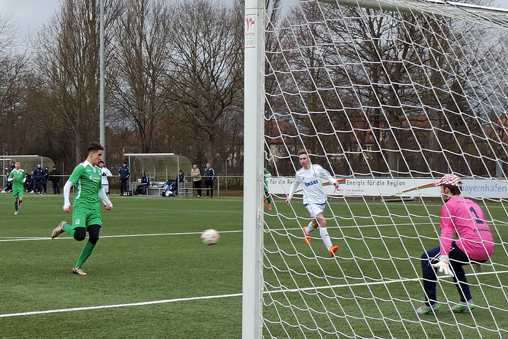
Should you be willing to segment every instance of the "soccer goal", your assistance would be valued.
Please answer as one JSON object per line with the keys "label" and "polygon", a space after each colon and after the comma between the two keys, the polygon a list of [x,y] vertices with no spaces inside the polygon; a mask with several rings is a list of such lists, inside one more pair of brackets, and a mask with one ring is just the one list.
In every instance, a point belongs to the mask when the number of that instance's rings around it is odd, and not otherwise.
{"label": "soccer goal", "polygon": [[[243,338],[489,338],[508,337],[508,183],[507,179],[508,165],[508,12],[504,10],[442,1],[340,0],[312,1],[280,1],[246,0],[245,23],[245,149],[243,313]],[[480,265],[463,266],[476,307],[472,312],[454,313],[452,309],[460,299],[452,278],[438,276],[437,298],[443,307],[435,314],[417,315],[415,309],[424,301],[421,254],[439,244],[441,199],[436,183],[447,172],[462,177],[462,195],[477,202],[483,210],[495,242],[494,252],[490,260]],[[339,190],[323,182],[328,199],[324,213],[331,241],[340,248],[331,258],[317,231],[312,233],[310,245],[306,243],[302,228],[309,223],[310,217],[297,191],[290,205],[284,203],[299,166],[297,151],[305,148],[313,163],[322,166],[339,182]],[[274,208],[265,206],[264,179]]]}

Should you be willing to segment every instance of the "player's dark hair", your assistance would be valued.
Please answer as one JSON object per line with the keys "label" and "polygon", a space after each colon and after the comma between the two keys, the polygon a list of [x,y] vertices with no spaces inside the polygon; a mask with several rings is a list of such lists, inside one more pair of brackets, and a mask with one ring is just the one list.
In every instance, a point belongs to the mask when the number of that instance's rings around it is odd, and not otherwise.
{"label": "player's dark hair", "polygon": [[449,189],[451,195],[460,195],[461,193],[461,187],[452,185],[443,185],[444,187]]}
{"label": "player's dark hair", "polygon": [[101,160],[100,159],[99,164],[102,163],[104,164],[104,161]]}
{"label": "player's dark hair", "polygon": [[93,152],[101,150],[104,150],[103,146],[98,142],[94,141],[92,142],[90,142],[87,149],[87,153]]}

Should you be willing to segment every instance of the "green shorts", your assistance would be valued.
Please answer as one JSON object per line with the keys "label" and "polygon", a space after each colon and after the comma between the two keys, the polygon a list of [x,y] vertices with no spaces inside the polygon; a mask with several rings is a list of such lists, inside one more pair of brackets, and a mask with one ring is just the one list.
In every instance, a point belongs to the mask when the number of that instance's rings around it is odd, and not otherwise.
{"label": "green shorts", "polygon": [[74,209],[72,217],[73,221],[72,224],[72,228],[82,227],[86,228],[91,225],[97,225],[102,226],[102,223],[100,210],[96,209]]}
{"label": "green shorts", "polygon": [[13,194],[14,199],[17,199],[24,196],[24,190],[23,188],[19,189],[21,188],[13,188],[12,194]]}

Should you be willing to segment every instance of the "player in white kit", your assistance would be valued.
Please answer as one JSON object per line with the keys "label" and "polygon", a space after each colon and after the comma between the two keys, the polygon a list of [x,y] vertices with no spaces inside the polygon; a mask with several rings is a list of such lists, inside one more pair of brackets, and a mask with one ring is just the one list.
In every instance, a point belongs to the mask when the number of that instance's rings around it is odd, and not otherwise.
{"label": "player in white kit", "polygon": [[102,172],[102,185],[105,192],[108,196],[110,194],[109,185],[109,183],[107,177],[112,177],[112,174],[110,170],[106,167],[105,166],[104,162],[101,160],[99,164],[99,166]]}
{"label": "player in white kit", "polygon": [[338,182],[322,166],[315,164],[311,164],[310,159],[306,151],[302,149],[298,152],[300,164],[302,165],[302,168],[296,172],[295,180],[292,185],[285,204],[289,205],[294,194],[301,184],[303,191],[303,204],[309,212],[312,218],[310,223],[302,229],[305,235],[305,241],[308,245],[311,242],[310,233],[319,227],[320,234],[324,244],[329,252],[330,257],[333,257],[339,246],[333,246],[327,230],[327,223],[323,213],[326,203],[326,196],[324,193],[322,179],[329,181],[337,190],[339,186]]}

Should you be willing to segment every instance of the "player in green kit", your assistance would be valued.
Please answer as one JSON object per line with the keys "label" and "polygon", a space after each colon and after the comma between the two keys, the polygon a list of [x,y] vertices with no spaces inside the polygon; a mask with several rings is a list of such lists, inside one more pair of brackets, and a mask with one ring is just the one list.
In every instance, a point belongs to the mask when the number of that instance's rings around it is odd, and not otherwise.
{"label": "player in green kit", "polygon": [[264,192],[265,198],[264,205],[265,207],[268,201],[269,206],[269,210],[272,210],[272,206],[271,202],[272,202],[270,194],[268,189],[268,185],[267,178],[270,177],[271,177],[271,173],[265,168],[264,169]]}
{"label": "player in green kit", "polygon": [[87,275],[81,268],[92,252],[99,238],[99,233],[102,225],[100,209],[100,199],[108,211],[114,207],[102,187],[102,173],[98,165],[102,158],[103,148],[101,144],[97,142],[91,142],[88,147],[88,155],[87,160],[77,166],[73,171],[69,179],[64,186],[64,204],[63,209],[69,214],[71,205],[69,199],[71,187],[74,185],[77,189],[74,200],[72,219],[73,219],[72,226],[63,221],[52,231],[51,239],[53,239],[64,232],[66,232],[80,242],[86,238],[86,233],[88,230],[89,236],[88,241],[83,249],[81,254],[72,270],[74,274],[83,275]]}
{"label": "player in green kit", "polygon": [[8,178],[8,181],[12,182],[12,194],[13,192],[15,210],[14,215],[18,215],[19,209],[23,200],[24,192],[24,184],[26,176],[24,170],[20,169],[20,162],[16,160],[15,164],[15,168],[11,172]]}

